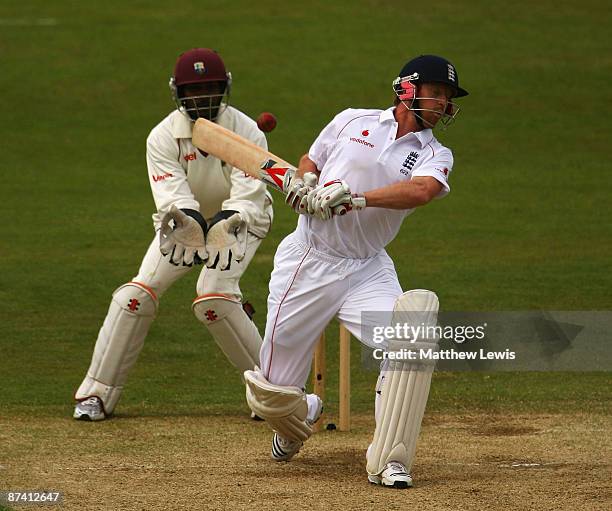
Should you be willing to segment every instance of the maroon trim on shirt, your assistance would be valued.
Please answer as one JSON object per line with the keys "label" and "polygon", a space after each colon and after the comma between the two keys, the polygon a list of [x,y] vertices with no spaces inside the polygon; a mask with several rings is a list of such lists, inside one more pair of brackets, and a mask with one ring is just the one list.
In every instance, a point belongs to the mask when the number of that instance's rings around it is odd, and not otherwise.
{"label": "maroon trim on shirt", "polygon": [[275,331],[279,316],[282,305],[292,287],[295,280],[298,274],[302,264],[309,253],[312,247],[309,247],[306,253],[303,257],[298,266],[294,274],[290,284],[281,301],[278,306],[277,312],[274,323],[271,338],[271,350],[268,368],[266,372],[265,377],[269,380],[273,356],[274,348],[274,339]]}
{"label": "maroon trim on shirt", "polygon": [[364,117],[372,116],[373,117],[380,117],[380,114],[365,114],[353,118],[346,123],[338,133],[337,136],[338,139],[339,137],[346,127],[352,122],[357,119]]}
{"label": "maroon trim on shirt", "polygon": [[432,157],[435,156],[435,152],[433,146],[431,145],[431,141],[426,144],[429,145],[432,151]]}

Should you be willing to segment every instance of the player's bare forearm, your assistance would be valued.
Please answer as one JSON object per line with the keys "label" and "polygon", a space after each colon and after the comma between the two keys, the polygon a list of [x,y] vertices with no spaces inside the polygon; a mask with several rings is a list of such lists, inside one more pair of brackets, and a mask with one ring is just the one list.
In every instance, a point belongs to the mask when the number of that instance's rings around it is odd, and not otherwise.
{"label": "player's bare forearm", "polygon": [[364,194],[366,201],[368,207],[378,207],[392,209],[410,209],[421,206],[426,204],[436,197],[442,189],[442,184],[432,177],[416,177],[411,180],[406,182],[400,182],[381,188],[376,189],[369,191]]}
{"label": "player's bare forearm", "polygon": [[297,176],[303,177],[306,172],[311,172],[317,175],[317,178],[320,174],[320,172],[317,168],[316,164],[309,158],[307,154],[304,154],[300,159],[298,167]]}

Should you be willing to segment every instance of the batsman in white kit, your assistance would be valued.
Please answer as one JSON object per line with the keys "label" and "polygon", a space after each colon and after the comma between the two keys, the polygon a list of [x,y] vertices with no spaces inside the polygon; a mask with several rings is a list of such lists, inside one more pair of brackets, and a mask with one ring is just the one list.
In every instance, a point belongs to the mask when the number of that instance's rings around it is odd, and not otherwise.
{"label": "batsman in white kit", "polygon": [[[362,311],[404,311],[415,325],[435,326],[439,303],[434,292],[417,289],[403,293],[393,263],[384,248],[397,234],[404,219],[417,208],[450,192],[448,180],[454,162],[451,151],[439,143],[431,131],[439,122],[449,124],[459,111],[452,99],[468,95],[460,86],[456,69],[448,60],[434,55],[422,55],[407,62],[393,84],[395,104],[386,110],[350,109],[341,112],[325,127],[301,161],[287,199],[294,209],[301,213],[296,230],[281,242],[275,256],[268,301],[268,315],[259,368],[245,372],[247,401],[253,412],[266,420],[274,431],[271,456],[275,461],[289,461],[312,434],[312,427],[321,415],[322,403],[318,396],[304,392],[316,342],[329,321],[335,317],[363,342],[377,349],[382,346],[362,337]],[[375,401],[376,430],[366,455],[368,479],[373,483],[396,488],[412,487],[411,469],[433,370],[432,364],[423,360],[387,360],[381,366]],[[389,352],[407,350],[417,352],[422,348],[437,348],[437,339],[420,337],[415,339],[389,339],[383,346]],[[334,214],[340,206],[348,213],[342,215]]]}
{"label": "batsman in white kit", "polygon": [[257,366],[262,339],[242,302],[243,296],[238,282],[269,230],[272,220],[272,199],[263,183],[195,147],[192,142],[192,127],[198,118],[204,118],[224,127],[265,149],[267,145],[265,137],[253,120],[229,104],[231,77],[219,55],[208,48],[196,48],[181,54],[176,63],[170,86],[177,108],[158,124],[147,137],[146,154],[149,181],[157,209],[153,217],[155,235],[134,278],[115,290],[107,315],[99,332],[90,366],[84,379],[76,392],[75,418],[96,421],[104,419],[114,412],[129,373],[136,361],[157,311],[160,298],[171,285],[195,266],[202,265],[196,288],[197,296],[192,305],[195,316],[206,326],[219,347],[241,374]]}

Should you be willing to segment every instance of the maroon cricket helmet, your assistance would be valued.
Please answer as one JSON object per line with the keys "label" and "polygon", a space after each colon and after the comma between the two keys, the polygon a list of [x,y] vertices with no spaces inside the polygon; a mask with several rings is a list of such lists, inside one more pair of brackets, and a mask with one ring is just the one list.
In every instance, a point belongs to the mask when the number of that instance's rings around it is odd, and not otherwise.
{"label": "maroon cricket helmet", "polygon": [[229,77],[223,61],[217,52],[211,49],[205,48],[195,48],[181,54],[178,58],[175,66],[173,75],[176,86],[211,81],[228,81]]}
{"label": "maroon cricket helmet", "polygon": [[[199,116],[214,121],[228,106],[231,87],[231,74],[226,69],[223,61],[216,51],[206,48],[195,48],[181,54],[178,58],[169,84],[173,98],[179,110],[194,122]],[[184,86],[191,84],[210,84],[207,91],[197,96],[185,94]]]}

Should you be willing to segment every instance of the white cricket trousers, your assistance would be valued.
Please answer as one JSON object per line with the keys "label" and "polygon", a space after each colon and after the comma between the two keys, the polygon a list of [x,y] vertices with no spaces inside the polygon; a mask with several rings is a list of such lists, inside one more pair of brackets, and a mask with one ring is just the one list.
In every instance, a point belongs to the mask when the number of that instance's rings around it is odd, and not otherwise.
{"label": "white cricket trousers", "polygon": [[294,232],[281,242],[275,255],[269,288],[267,320],[264,340],[260,354],[261,371],[272,384],[304,388],[309,374],[314,350],[321,333],[335,316],[362,342],[361,327],[361,313],[367,311],[392,311],[396,300],[402,292],[392,260],[384,250],[372,258],[364,259],[339,258],[316,250],[299,240]]}

